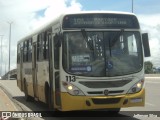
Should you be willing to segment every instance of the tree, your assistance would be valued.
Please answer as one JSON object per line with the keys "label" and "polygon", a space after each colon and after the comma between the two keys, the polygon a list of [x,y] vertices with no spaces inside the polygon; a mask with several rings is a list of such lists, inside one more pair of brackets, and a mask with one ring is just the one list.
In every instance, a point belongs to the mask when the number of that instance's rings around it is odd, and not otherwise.
{"label": "tree", "polygon": [[153,65],[151,61],[147,61],[144,63],[145,73],[148,74],[153,73]]}

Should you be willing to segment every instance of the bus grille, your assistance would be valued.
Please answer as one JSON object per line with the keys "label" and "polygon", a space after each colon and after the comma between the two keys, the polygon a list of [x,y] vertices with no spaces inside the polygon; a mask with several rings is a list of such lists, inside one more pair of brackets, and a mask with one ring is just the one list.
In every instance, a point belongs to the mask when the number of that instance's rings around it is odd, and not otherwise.
{"label": "bus grille", "polygon": [[129,83],[130,82],[132,81],[130,80],[118,80],[116,81],[80,81],[79,83],[89,88],[110,88],[117,87],[121,87]]}
{"label": "bus grille", "polygon": [[[89,91],[91,92],[86,92],[89,94],[104,94],[104,91]],[[109,94],[113,94],[122,93],[125,91],[123,90],[117,90],[115,91],[109,91]]]}
{"label": "bus grille", "polygon": [[96,104],[113,104],[120,103],[118,102],[122,99],[120,98],[108,98],[102,99],[92,98],[93,103]]}

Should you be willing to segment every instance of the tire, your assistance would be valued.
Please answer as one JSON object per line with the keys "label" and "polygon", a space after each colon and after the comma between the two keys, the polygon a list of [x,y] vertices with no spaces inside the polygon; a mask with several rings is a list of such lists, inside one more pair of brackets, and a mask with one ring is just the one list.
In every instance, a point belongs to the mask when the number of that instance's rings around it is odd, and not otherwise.
{"label": "tire", "polygon": [[45,94],[46,104],[50,111],[51,107],[52,109],[51,104],[51,100],[50,95],[49,86],[46,82],[45,87]]}

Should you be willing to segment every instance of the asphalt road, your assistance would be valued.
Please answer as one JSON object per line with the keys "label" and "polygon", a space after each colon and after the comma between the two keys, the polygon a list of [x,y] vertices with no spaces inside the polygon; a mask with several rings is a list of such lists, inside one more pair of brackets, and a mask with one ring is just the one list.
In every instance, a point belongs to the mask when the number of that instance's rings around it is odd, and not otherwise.
{"label": "asphalt road", "polygon": [[[160,119],[160,77],[147,77],[146,80],[145,84],[146,92],[146,100],[145,107],[138,107],[126,108],[122,108],[119,114],[117,115],[112,115],[112,117],[110,117],[110,114],[107,118],[114,119],[130,120],[137,120],[141,119],[146,120],[151,119],[149,120],[158,119],[156,120]],[[5,92],[13,102],[19,111],[47,111],[47,110],[46,106],[42,103],[38,102],[26,102],[24,97],[24,93],[20,91],[18,87],[17,86],[16,80],[0,80],[0,86]],[[89,113],[83,112],[73,113],[67,113],[67,116],[72,116],[70,117],[65,117],[66,113],[64,114],[60,114],[63,116],[61,117],[54,117],[54,113],[50,113],[47,115],[51,116],[50,118],[48,117],[38,118],[41,119],[48,119],[66,120],[66,119],[70,120],[74,119],[73,120],[83,119],[81,118],[88,120],[88,117],[86,117],[86,113],[87,114],[91,116],[93,115],[95,117],[90,117],[89,119],[97,120],[102,119],[106,119],[105,115],[106,113],[102,111],[100,112],[96,112],[92,113],[88,112]],[[77,113],[78,117],[71,117],[76,115]]]}

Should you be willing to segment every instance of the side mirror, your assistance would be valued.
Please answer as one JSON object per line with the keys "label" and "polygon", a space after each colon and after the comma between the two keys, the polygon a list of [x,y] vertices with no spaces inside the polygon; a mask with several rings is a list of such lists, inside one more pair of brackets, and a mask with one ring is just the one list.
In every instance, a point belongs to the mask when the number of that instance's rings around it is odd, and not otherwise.
{"label": "side mirror", "polygon": [[54,46],[56,47],[60,47],[61,45],[61,39],[62,39],[61,35],[56,34],[54,37]]}
{"label": "side mirror", "polygon": [[142,36],[143,45],[144,49],[144,56],[146,57],[150,57],[151,56],[150,53],[149,41],[148,37],[148,33],[143,33]]}

